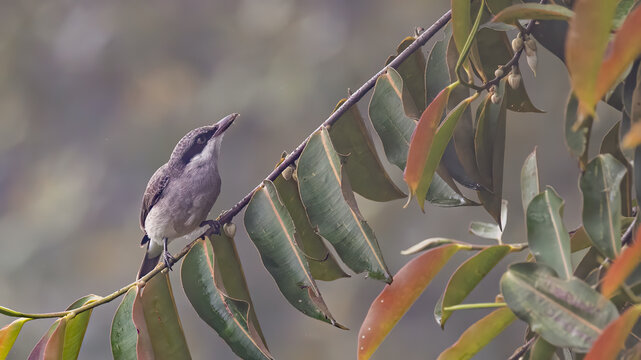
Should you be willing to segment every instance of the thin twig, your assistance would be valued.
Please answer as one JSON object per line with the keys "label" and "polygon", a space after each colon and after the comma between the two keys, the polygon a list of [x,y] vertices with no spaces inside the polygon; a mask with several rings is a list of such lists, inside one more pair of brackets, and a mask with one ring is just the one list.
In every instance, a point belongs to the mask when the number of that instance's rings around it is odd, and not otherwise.
{"label": "thin twig", "polygon": [[517,349],[515,351],[508,359],[509,360],[517,360],[521,358],[525,353],[533,344],[537,337],[533,337],[530,339],[523,345]]}
{"label": "thin twig", "polygon": [[[314,131],[314,133],[324,127],[329,127],[334,123],[373,88],[379,76],[385,73],[388,68],[397,68],[402,62],[419,49],[442,28],[451,20],[451,9],[444,14],[433,24],[416,38],[414,42],[404,50],[392,61],[366,82],[356,91]],[[9,316],[31,318],[53,318],[76,315],[113,300],[119,297],[135,286],[142,285],[166,267],[165,262],[159,262],[158,266],[139,280],[132,283],[111,294],[96,301],[87,304],[77,309],[59,312],[37,314],[33,313],[24,313],[5,308],[0,306],[0,313]],[[313,134],[313,132],[269,174],[265,180],[274,181],[285,169],[296,161],[307,143]],[[223,212],[217,219],[221,225],[228,223],[248,204],[253,194],[262,187],[262,182],[227,211]],[[195,243],[201,238],[213,234],[213,228],[209,228],[201,235],[184,247],[179,253],[174,255],[174,260],[172,264],[184,257]]]}

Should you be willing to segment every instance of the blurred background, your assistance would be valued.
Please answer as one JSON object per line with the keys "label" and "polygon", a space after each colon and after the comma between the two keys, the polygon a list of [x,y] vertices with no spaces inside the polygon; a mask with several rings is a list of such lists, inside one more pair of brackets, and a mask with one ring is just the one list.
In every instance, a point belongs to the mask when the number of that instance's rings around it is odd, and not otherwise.
{"label": "blurred background", "polygon": [[[449,8],[449,1],[399,1],[367,0],[336,1],[253,0],[117,1],[26,0],[0,2],[0,305],[28,312],[60,311],[85,294],[105,295],[134,280],[144,250],[137,247],[142,235],[138,223],[141,197],[150,176],[166,160],[177,141],[190,129],[214,122],[233,111],[242,115],[225,137],[220,165],[224,189],[211,215],[230,207],[262,180],[285,150],[290,151],[324,120],[348,88],[356,89],[378,70],[404,37],[413,33],[415,26],[427,27]],[[358,328],[375,296],[384,284],[359,276],[320,285],[325,300],[337,320],[353,330],[342,331],[302,315],[285,302],[242,227],[238,228],[237,243],[257,312],[270,349],[277,359],[355,359]],[[563,145],[563,111],[569,88],[564,64],[540,47],[538,78],[523,65],[524,80],[534,103],[547,114],[509,114],[504,192],[510,203],[505,241],[526,242],[518,179],[523,160],[537,144],[542,184],[553,185],[566,201],[565,224],[571,230],[580,222],[580,200],[577,182],[578,169]],[[439,236],[484,243],[466,232],[470,220],[491,220],[481,208],[428,208],[423,215],[415,204],[403,210],[403,200],[379,204],[358,197],[360,209],[375,231],[392,273],[409,260],[398,252],[428,237]],[[468,326],[488,311],[455,312],[443,332],[433,319],[433,308],[450,274],[466,256],[460,254],[451,261],[380,347],[373,359],[433,359]],[[177,303],[193,359],[235,359],[234,354],[198,316],[185,299],[176,270],[171,274]],[[94,311],[79,358],[83,359],[110,359],[109,329],[119,299]],[[515,324],[479,354],[478,359],[506,359],[523,341],[523,324]],[[52,321],[40,320],[27,323],[8,358],[24,359]],[[506,265],[523,257],[513,254],[491,273],[466,302],[492,301],[498,292],[498,278]],[[593,151],[618,115],[602,104],[591,144]],[[387,166],[392,176],[403,189],[400,170]],[[365,115],[369,96],[359,103]],[[178,251],[185,243],[174,242],[171,251]],[[12,319],[1,317],[0,327]]]}

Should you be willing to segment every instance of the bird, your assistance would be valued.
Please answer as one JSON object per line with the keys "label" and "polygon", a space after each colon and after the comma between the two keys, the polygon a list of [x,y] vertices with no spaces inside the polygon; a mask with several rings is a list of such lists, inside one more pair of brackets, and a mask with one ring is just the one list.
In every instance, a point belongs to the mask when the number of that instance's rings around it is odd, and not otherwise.
{"label": "bird", "polygon": [[218,168],[218,161],[223,135],[238,116],[238,113],[232,113],[214,124],[197,128],[186,134],[175,146],[168,161],[157,169],[150,179],[143,196],[140,218],[140,226],[144,233],[140,246],[146,246],[146,251],[137,278],[140,279],[155,268],[161,258],[169,269],[175,260],[168,250],[168,243],[177,238],[190,234],[200,227],[208,225],[212,226],[215,233],[220,233],[220,225],[217,220],[205,221],[209,212],[220,194],[221,180]]}

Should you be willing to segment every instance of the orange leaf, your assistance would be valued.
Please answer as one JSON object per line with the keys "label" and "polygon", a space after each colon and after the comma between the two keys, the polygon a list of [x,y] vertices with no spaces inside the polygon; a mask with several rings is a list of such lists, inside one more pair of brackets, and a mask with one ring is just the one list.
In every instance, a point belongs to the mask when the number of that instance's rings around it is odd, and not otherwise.
{"label": "orange leaf", "polygon": [[603,279],[601,287],[601,293],[606,297],[611,297],[611,296],[638,265],[641,261],[641,231],[639,231],[633,244],[627,248],[616,258]]}
{"label": "orange leaf", "polygon": [[369,359],[390,331],[424,290],[434,277],[448,261],[452,255],[466,246],[455,244],[449,244],[428,251],[408,262],[394,277],[393,283],[386,286],[376,299],[372,303],[360,329],[358,337],[358,360],[364,360]]}
{"label": "orange leaf", "polygon": [[437,129],[440,122],[449,97],[451,87],[445,87],[428,106],[422,114],[420,119],[411,137],[406,167],[404,171],[404,178],[409,187],[411,194],[415,194],[424,170],[429,152],[431,146]]}
{"label": "orange leaf", "polygon": [[616,359],[619,352],[623,349],[626,338],[627,338],[641,313],[641,305],[636,305],[629,308],[618,318],[608,325],[594,343],[592,347],[583,360],[603,360]]}
{"label": "orange leaf", "polygon": [[636,122],[632,124],[630,129],[623,138],[621,143],[621,147],[627,149],[633,148],[641,144],[641,122]]}
{"label": "orange leaf", "polygon": [[626,69],[641,53],[641,39],[638,34],[641,34],[641,7],[637,7],[629,13],[624,22],[617,32],[608,51],[605,59],[601,65],[597,81],[596,96],[597,100],[602,98],[621,76]]}
{"label": "orange leaf", "polygon": [[618,0],[576,0],[574,7],[575,16],[570,20],[567,34],[565,47],[566,63],[570,74],[573,91],[579,100],[579,112],[584,115],[592,115],[597,101],[596,92],[596,84],[599,71],[607,45],[614,15]]}
{"label": "orange leaf", "polygon": [[25,322],[32,319],[26,318],[19,318],[8,325],[0,329],[0,359],[5,359],[12,347],[22,327]]}

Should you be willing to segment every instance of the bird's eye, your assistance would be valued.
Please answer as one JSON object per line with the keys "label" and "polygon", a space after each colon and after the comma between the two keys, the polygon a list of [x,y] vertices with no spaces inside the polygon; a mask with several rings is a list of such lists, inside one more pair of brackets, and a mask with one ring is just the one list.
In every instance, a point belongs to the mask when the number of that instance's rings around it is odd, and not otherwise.
{"label": "bird's eye", "polygon": [[205,137],[203,136],[198,136],[196,139],[197,144],[204,144],[206,141]]}

